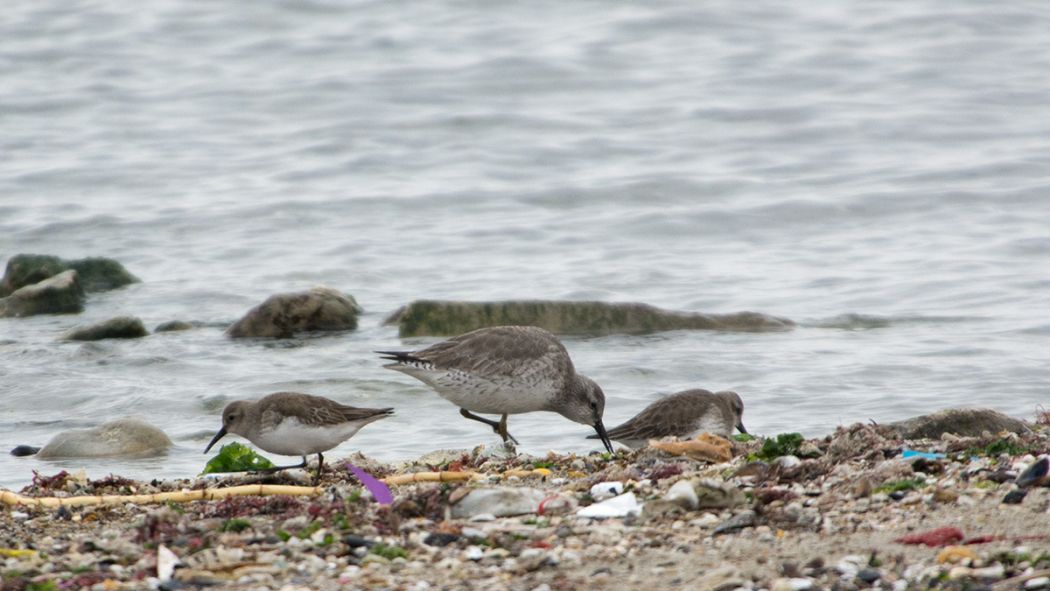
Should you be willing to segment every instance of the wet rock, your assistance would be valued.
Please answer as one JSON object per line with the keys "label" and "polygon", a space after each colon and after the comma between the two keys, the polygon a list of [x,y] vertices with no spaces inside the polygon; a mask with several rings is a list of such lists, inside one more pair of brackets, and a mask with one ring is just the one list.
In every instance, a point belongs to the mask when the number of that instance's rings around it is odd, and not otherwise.
{"label": "wet rock", "polygon": [[881,578],[881,574],[879,570],[872,568],[864,568],[857,571],[856,578],[870,585],[877,581]]}
{"label": "wet rock", "polygon": [[27,445],[18,445],[10,451],[10,455],[17,457],[23,457],[33,455],[39,452],[40,448]]}
{"label": "wet rock", "polygon": [[744,312],[721,315],[670,311],[639,303],[621,303],[537,300],[527,301],[471,302],[419,300],[401,308],[386,320],[385,324],[398,324],[400,337],[421,336],[452,336],[487,326],[508,325],[530,325],[539,326],[557,334],[608,334],[623,333],[640,334],[663,331],[686,329],[753,332],[791,330],[795,324],[790,320],[753,312]]}
{"label": "wet rock", "polygon": [[1050,461],[1047,457],[1043,457],[1024,470],[1017,478],[1016,483],[1019,487],[1023,488],[1033,486],[1039,486],[1048,480],[1048,469],[1050,469]]}
{"label": "wet rock", "polygon": [[83,309],[85,294],[75,270],[68,270],[31,285],[21,287],[9,296],[0,300],[0,317],[21,317],[42,314],[80,313]]}
{"label": "wet rock", "polygon": [[949,409],[885,425],[893,430],[901,437],[907,439],[940,439],[943,434],[948,433],[963,437],[980,436],[983,432],[996,433],[1004,431],[1021,434],[1029,432],[1029,428],[1023,421],[1009,417],[994,410],[981,408],[965,408],[963,409]]}
{"label": "wet rock", "polygon": [[139,318],[123,316],[109,319],[105,321],[87,326],[77,327],[64,334],[63,340],[91,341],[115,338],[122,339],[141,338],[149,334]]}
{"label": "wet rock", "polygon": [[154,333],[180,331],[189,330],[195,327],[193,324],[188,322],[177,320],[171,320],[157,325],[154,329]]}
{"label": "wet rock", "polygon": [[280,294],[274,295],[250,310],[239,320],[227,329],[226,334],[232,338],[255,337],[289,338],[300,332],[352,330],[357,328],[357,319],[362,310],[353,298],[336,290],[325,287],[316,287],[304,292]]}
{"label": "wet rock", "polygon": [[146,457],[162,454],[171,447],[172,442],[164,432],[150,424],[137,419],[126,418],[110,422],[92,429],[66,431],[57,435],[41,449],[37,456],[43,459],[51,459],[85,457]]}
{"label": "wet rock", "polygon": [[1017,489],[1007,493],[1002,500],[1002,504],[1021,504],[1029,492],[1027,489]]}
{"label": "wet rock", "polygon": [[737,514],[724,521],[714,529],[713,534],[717,535],[737,532],[746,528],[753,527],[756,521],[756,516],[754,511],[747,510]]}
{"label": "wet rock", "polygon": [[423,543],[429,546],[444,547],[455,542],[463,538],[459,534],[437,532],[427,535],[423,542]]}
{"label": "wet rock", "polygon": [[471,490],[457,500],[452,506],[451,513],[453,518],[462,519],[467,519],[486,514],[499,517],[536,513],[540,504],[548,495],[545,491],[532,488],[495,487],[497,488],[479,488]]}
{"label": "wet rock", "polygon": [[23,287],[35,284],[69,270],[77,271],[83,289],[88,292],[106,291],[139,281],[118,262],[107,258],[95,257],[67,261],[54,256],[46,255],[20,254],[9,259],[3,278],[0,282],[0,296],[6,296]]}

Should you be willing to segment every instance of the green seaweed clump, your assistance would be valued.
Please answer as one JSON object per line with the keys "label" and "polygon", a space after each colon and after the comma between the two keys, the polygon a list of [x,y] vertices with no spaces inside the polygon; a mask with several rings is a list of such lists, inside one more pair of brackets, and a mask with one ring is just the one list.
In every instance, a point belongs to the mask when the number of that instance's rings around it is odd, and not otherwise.
{"label": "green seaweed clump", "polygon": [[268,459],[259,455],[252,449],[238,442],[233,442],[223,446],[217,455],[208,461],[203,471],[204,474],[214,473],[239,472],[271,469],[275,465]]}
{"label": "green seaweed clump", "polygon": [[1010,456],[1020,456],[1033,450],[1029,447],[1021,444],[1016,441],[1009,438],[1000,438],[982,448],[978,447],[972,447],[968,449],[966,453],[971,456],[978,455],[983,455],[989,457],[996,457],[1002,454],[1006,454]]}
{"label": "green seaweed clump", "polygon": [[390,560],[400,557],[405,558],[409,557],[407,551],[403,548],[391,545],[389,546],[381,543],[377,543],[370,548],[369,552]]}
{"label": "green seaweed clump", "polygon": [[923,488],[926,484],[924,478],[916,478],[914,479],[905,479],[889,482],[876,488],[873,492],[880,493],[886,493],[886,494]]}
{"label": "green seaweed clump", "polygon": [[804,438],[799,432],[778,434],[775,438],[768,438],[764,440],[762,447],[756,454],[757,458],[765,460],[772,460],[778,457],[789,455],[798,455],[800,452],[800,446],[804,442]]}

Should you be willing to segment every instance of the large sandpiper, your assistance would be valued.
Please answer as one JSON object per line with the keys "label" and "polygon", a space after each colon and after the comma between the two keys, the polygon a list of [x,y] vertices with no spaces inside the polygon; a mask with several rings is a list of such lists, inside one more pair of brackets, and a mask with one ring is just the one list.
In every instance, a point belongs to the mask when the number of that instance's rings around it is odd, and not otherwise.
{"label": "large sandpiper", "polygon": [[735,428],[742,433],[747,433],[742,422],[743,402],[737,393],[730,391],[711,392],[704,389],[691,389],[672,394],[656,400],[631,419],[608,431],[608,437],[633,449],[645,446],[649,440],[672,436],[691,438],[703,432],[729,437]]}
{"label": "large sandpiper", "polygon": [[[475,330],[414,352],[379,351],[383,358],[395,362],[384,366],[410,375],[429,385],[443,397],[458,406],[463,417],[487,424],[506,441],[518,441],[507,431],[507,415],[538,411],[556,412],[573,421],[592,426],[607,449],[612,451],[602,420],[605,403],[604,393],[594,381],[576,372],[566,349],[553,334],[541,328],[530,326],[497,326]],[[501,415],[500,421],[483,418],[473,413]]]}
{"label": "large sandpiper", "polygon": [[205,449],[205,454],[226,434],[231,433],[242,436],[261,449],[271,453],[302,457],[302,464],[269,469],[274,470],[305,467],[308,455],[316,453],[318,457],[318,469],[315,481],[319,483],[323,466],[323,452],[330,450],[351,437],[365,424],[393,415],[393,408],[360,408],[344,405],[328,398],[301,393],[279,392],[264,397],[257,401],[235,401],[228,404],[223,411],[222,426]]}

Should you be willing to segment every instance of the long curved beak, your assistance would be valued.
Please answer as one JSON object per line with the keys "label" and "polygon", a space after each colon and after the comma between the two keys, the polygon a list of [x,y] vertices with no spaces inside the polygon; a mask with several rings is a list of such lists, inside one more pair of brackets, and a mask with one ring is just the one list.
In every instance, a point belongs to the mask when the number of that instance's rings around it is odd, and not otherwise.
{"label": "long curved beak", "polygon": [[748,434],[748,433],[743,424],[742,421],[738,421],[735,427],[739,432],[744,434]]}
{"label": "long curved beak", "polygon": [[222,426],[210,442],[204,451],[204,453],[208,453],[208,452],[215,444],[218,441],[227,434],[226,426]]}
{"label": "long curved beak", "polygon": [[593,426],[608,452],[613,453],[613,448],[604,426],[600,419],[595,422]]}

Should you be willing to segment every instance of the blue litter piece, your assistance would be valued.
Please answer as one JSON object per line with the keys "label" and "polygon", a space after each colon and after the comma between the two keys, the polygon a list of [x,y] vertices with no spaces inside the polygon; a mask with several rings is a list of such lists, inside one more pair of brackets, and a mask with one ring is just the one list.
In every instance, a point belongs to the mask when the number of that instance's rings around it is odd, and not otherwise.
{"label": "blue litter piece", "polygon": [[908,449],[904,449],[902,452],[902,458],[906,459],[911,458],[938,459],[942,459],[946,457],[944,453],[925,452]]}

